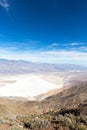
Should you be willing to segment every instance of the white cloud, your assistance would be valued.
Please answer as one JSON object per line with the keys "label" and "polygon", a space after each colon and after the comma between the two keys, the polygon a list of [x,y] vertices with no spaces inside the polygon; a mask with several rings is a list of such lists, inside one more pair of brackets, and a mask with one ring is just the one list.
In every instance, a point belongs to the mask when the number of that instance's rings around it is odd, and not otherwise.
{"label": "white cloud", "polygon": [[87,46],[83,46],[79,47],[79,50],[86,51],[87,51]]}
{"label": "white cloud", "polygon": [[[5,48],[6,49],[0,48],[0,58],[2,58],[14,60],[26,60],[34,62],[39,62],[54,63],[65,63],[78,64],[87,66],[87,52],[73,51],[67,51],[63,50],[59,51],[33,51],[29,50],[31,51],[19,52],[15,51],[15,48]],[[14,49],[14,51],[12,50]]]}
{"label": "white cloud", "polygon": [[[6,44],[8,45],[7,47],[5,46],[0,47],[0,58],[10,59],[15,60],[26,60],[35,62],[39,62],[54,63],[68,63],[86,65],[87,67],[87,50],[86,52],[87,47],[83,46],[76,48],[69,48],[68,50],[66,49],[53,49],[55,48],[43,49],[37,50],[32,48],[32,47],[34,43],[34,45],[38,43],[31,41],[33,42],[29,42],[33,44],[31,45],[30,43],[31,46],[29,47],[25,46],[27,45],[26,43],[22,43],[20,44],[16,42]],[[55,46],[59,45],[60,44],[54,43],[52,44]],[[19,44],[19,46],[16,45]],[[22,50],[21,48],[22,46]]]}
{"label": "white cloud", "polygon": [[62,44],[57,43],[53,43],[47,46],[48,49],[53,48],[59,47],[57,46]]}
{"label": "white cloud", "polygon": [[51,46],[58,46],[60,44],[58,43],[52,43]]}
{"label": "white cloud", "polygon": [[73,42],[69,44],[72,46],[76,46],[82,44],[78,42]]}
{"label": "white cloud", "polygon": [[87,43],[81,42],[70,42],[62,44],[64,46],[69,47],[82,46]]}

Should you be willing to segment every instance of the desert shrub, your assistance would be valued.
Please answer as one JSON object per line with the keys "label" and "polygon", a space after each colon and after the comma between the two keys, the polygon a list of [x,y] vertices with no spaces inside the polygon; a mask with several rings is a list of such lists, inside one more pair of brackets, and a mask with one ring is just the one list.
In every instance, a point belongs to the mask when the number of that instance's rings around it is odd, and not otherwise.
{"label": "desert shrub", "polygon": [[81,117],[80,121],[87,125],[87,116],[82,116],[84,117]]}
{"label": "desert shrub", "polygon": [[4,122],[4,120],[2,116],[0,116],[0,124],[3,124]]}
{"label": "desert shrub", "polygon": [[50,122],[47,120],[43,118],[40,118],[36,116],[37,117],[32,116],[34,117],[30,116],[32,117],[28,118],[26,119],[28,120],[24,119],[24,128],[36,129],[45,128],[49,127],[50,126]]}
{"label": "desert shrub", "polygon": [[22,130],[24,129],[18,128],[14,127],[16,128],[12,128],[9,130]]}
{"label": "desert shrub", "polygon": [[72,124],[72,120],[68,117],[65,116],[64,119],[64,125],[69,126]]}
{"label": "desert shrub", "polygon": [[78,124],[78,130],[87,130],[87,128],[83,123],[79,123],[81,124]]}
{"label": "desert shrub", "polygon": [[62,123],[64,120],[64,116],[60,114],[56,116],[55,119],[57,121],[60,123]]}
{"label": "desert shrub", "polygon": [[11,121],[15,121],[16,120],[16,116],[9,116],[8,120],[9,119]]}

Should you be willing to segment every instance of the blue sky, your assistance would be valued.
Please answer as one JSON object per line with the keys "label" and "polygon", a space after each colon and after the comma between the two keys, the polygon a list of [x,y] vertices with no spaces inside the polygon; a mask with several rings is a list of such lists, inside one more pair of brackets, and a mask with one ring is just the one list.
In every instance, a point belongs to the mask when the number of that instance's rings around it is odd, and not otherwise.
{"label": "blue sky", "polygon": [[27,60],[37,62],[59,63],[64,63],[79,64],[87,66],[87,0],[0,0],[0,58],[3,58],[16,60]]}

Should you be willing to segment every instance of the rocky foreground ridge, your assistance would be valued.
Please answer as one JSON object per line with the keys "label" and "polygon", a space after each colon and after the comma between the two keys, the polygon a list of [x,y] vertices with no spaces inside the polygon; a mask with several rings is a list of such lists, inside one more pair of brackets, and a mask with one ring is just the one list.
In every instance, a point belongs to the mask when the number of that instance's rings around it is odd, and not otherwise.
{"label": "rocky foreground ridge", "polygon": [[87,83],[85,82],[81,83],[81,84],[68,89],[61,92],[42,101],[30,101],[16,100],[12,99],[0,98],[0,130],[87,130]]}

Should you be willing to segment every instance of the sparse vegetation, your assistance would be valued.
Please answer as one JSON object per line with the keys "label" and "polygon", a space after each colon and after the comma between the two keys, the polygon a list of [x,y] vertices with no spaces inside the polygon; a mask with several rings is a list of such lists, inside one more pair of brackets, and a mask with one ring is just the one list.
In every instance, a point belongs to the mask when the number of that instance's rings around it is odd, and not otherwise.
{"label": "sparse vegetation", "polygon": [[[74,88],[73,87],[69,90],[67,90],[51,97],[50,97],[43,101],[38,102],[32,101],[27,102],[11,100],[10,101],[6,99],[0,99],[1,104],[0,105],[0,130],[87,130],[87,103],[86,96],[87,90],[86,92],[87,86],[86,84],[83,84],[82,87],[78,87]],[[78,96],[78,92],[82,103],[83,100],[83,104],[80,104],[80,100],[79,100]],[[72,91],[73,95],[68,93]],[[70,104],[72,100],[72,104],[70,106]],[[79,104],[77,104],[78,102]]]}
{"label": "sparse vegetation", "polygon": [[[71,110],[73,109],[62,109],[59,111],[53,111],[37,115],[37,114],[28,115],[22,116],[24,115],[10,116],[6,116],[0,117],[1,121],[2,120],[1,124],[7,124],[9,125],[9,129],[6,130],[87,130],[87,116],[86,114],[87,106],[85,103],[84,105],[80,105],[78,108]],[[76,110],[77,112],[79,109],[79,114],[76,114]],[[84,113],[82,116],[83,111]],[[85,112],[84,110],[85,107]],[[2,130],[4,130],[3,128]]]}

